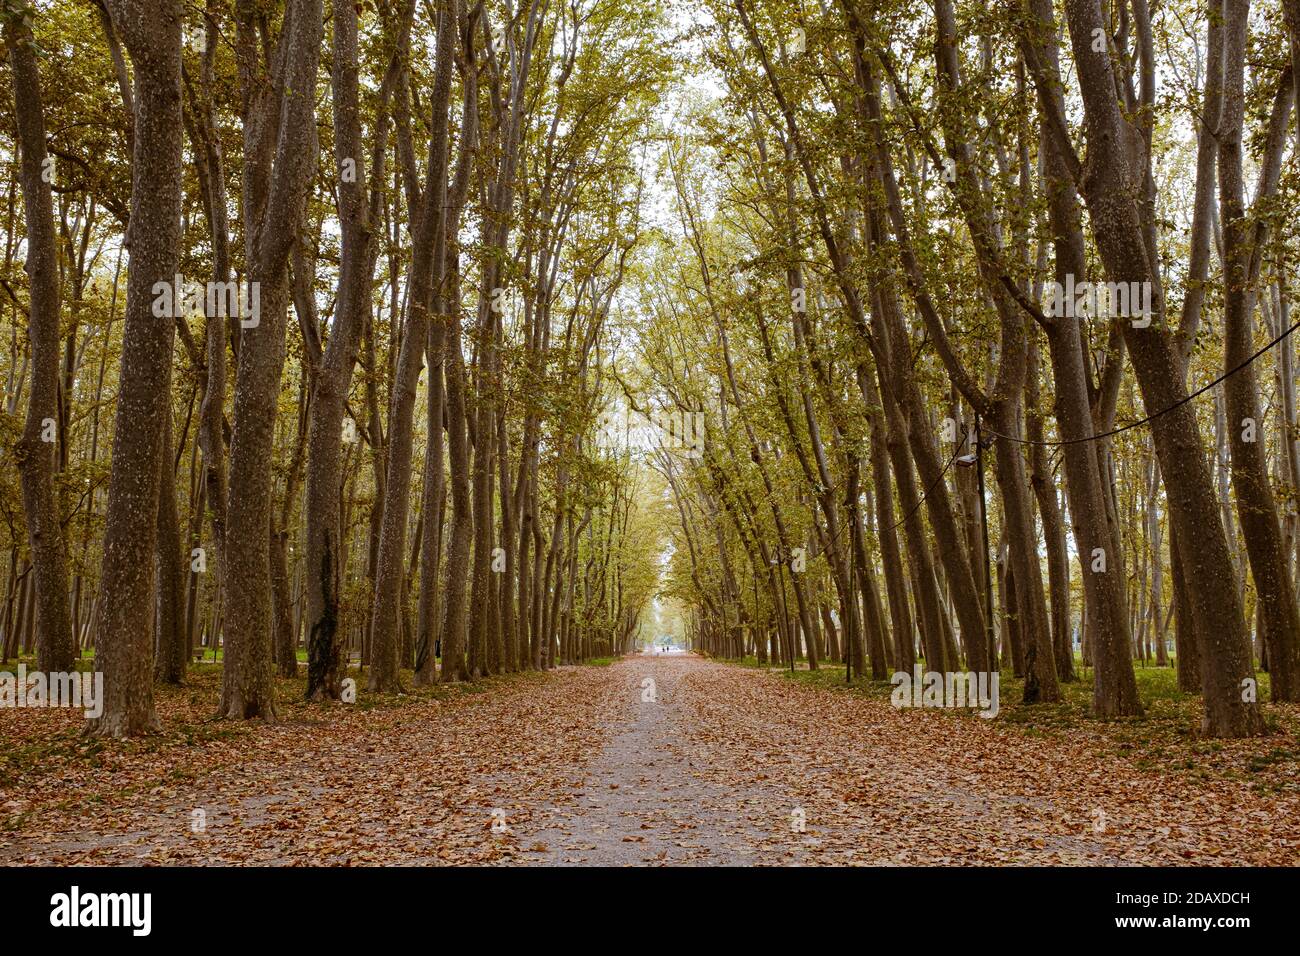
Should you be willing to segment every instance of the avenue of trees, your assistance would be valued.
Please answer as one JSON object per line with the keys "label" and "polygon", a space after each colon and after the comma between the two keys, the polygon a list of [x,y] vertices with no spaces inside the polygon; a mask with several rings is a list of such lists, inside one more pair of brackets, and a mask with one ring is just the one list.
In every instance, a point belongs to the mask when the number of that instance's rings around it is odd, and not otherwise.
{"label": "avenue of trees", "polygon": [[42,670],[66,670],[85,648],[105,675],[107,705],[93,732],[124,737],[156,729],[153,681],[182,682],[194,654],[222,655],[221,716],[274,718],[274,675],[295,675],[303,653],[309,698],[339,698],[349,660],[360,660],[372,691],[446,681],[614,654],[630,646],[657,578],[661,529],[653,514],[634,507],[653,475],[591,440],[613,303],[639,239],[645,137],[671,65],[656,42],[657,10],[569,0],[486,6],[454,0],[380,2],[53,2],[4,1],[5,162],[5,471],[4,659],[33,645]]}
{"label": "avenue of trees", "polygon": [[680,609],[697,650],[776,666],[836,662],[877,681],[898,670],[1012,670],[1030,703],[1061,700],[1063,683],[1090,679],[1098,717],[1142,714],[1136,666],[1176,666],[1179,689],[1202,697],[1205,733],[1241,737],[1264,730],[1260,671],[1273,701],[1300,701],[1300,454],[1289,286],[1296,242],[1300,3],[1295,0],[825,0],[651,0],[0,0],[1,380],[0,661],[33,651],[40,670],[67,670],[85,653],[105,675],[106,707],[91,732],[125,737],[157,730],[153,683],[181,683],[198,654],[222,661],[220,717],[275,719],[275,679],[304,673],[309,700],[337,700],[355,663],[372,693],[617,655],[651,638],[655,607]]}
{"label": "avenue of trees", "polygon": [[[680,515],[669,590],[691,607],[695,642],[718,656],[847,661],[851,672],[880,679],[923,656],[927,670],[986,669],[993,660],[1023,677],[1026,702],[1060,700],[1062,684],[1090,675],[1098,716],[1141,714],[1134,664],[1176,665],[1180,689],[1202,695],[1207,733],[1240,737],[1263,729],[1256,671],[1267,669],[1273,701],[1300,698],[1295,347],[1290,330],[1295,211],[1297,4],[1126,0],[796,4],[763,0],[715,0],[706,54],[723,90],[672,142],[665,176],[680,238],[657,249],[645,291],[644,361],[638,384],[704,423],[700,458],[663,463]],[[1086,282],[1110,287],[1105,295],[1074,297]]]}

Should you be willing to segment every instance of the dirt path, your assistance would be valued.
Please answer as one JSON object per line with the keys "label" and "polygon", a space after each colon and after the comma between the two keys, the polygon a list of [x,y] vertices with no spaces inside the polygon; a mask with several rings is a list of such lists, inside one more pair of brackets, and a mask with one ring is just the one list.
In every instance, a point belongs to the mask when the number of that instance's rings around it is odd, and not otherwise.
{"label": "dirt path", "polygon": [[[1139,773],[1128,763],[1087,750],[1087,746],[1030,738],[1012,728],[932,711],[895,710],[887,704],[792,683],[780,676],[687,658],[651,656],[628,659],[610,667],[610,681],[620,685],[625,714],[572,800],[535,813],[540,828],[520,835],[525,847],[537,840],[536,862],[570,864],[985,864],[1300,863],[1295,796],[1261,799],[1242,784],[1221,784],[1211,788],[1177,778]],[[655,700],[643,699],[647,679],[654,681]]]}
{"label": "dirt path", "polygon": [[537,825],[524,840],[531,858],[539,864],[631,865],[638,864],[749,865],[759,861],[773,836],[782,834],[780,815],[792,813],[794,806],[785,790],[751,778],[741,787],[731,787],[709,776],[707,762],[693,751],[692,677],[712,667],[693,656],[643,656],[613,665],[609,675],[621,688],[626,718],[619,723],[597,759],[588,766],[585,786],[562,805],[547,805],[536,812]]}
{"label": "dirt path", "polygon": [[[509,680],[450,701],[412,701],[392,709],[333,709],[323,720],[292,720],[200,746],[113,755],[92,772],[71,768],[20,794],[0,792],[0,805],[17,828],[0,836],[0,863],[188,863],[340,864],[521,863],[568,865],[663,865],[938,864],[1300,863],[1300,801],[1292,794],[1260,796],[1238,782],[1197,783],[1185,778],[1139,772],[1126,760],[1104,755],[1086,739],[1038,739],[994,722],[931,711],[895,710],[884,702],[812,687],[772,674],[681,656],[651,656]],[[202,809],[205,825],[196,832],[193,811]]]}

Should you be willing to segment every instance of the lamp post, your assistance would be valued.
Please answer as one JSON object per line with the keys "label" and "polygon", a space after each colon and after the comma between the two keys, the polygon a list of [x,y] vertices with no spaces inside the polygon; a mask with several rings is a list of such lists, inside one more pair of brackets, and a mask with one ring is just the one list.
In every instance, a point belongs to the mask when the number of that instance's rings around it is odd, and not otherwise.
{"label": "lamp post", "polygon": [[985,444],[982,434],[980,415],[977,411],[975,422],[975,450],[956,459],[958,465],[965,467],[976,466],[978,494],[981,518],[984,581],[986,604],[986,639],[990,673],[997,671],[993,618],[993,596],[991,574],[991,563],[989,559],[989,542],[983,458],[982,454]]}
{"label": "lamp post", "polygon": [[851,687],[852,681],[853,653],[856,647],[855,636],[855,628],[851,626],[851,611],[850,619],[840,622],[845,638],[844,658],[846,671],[846,686]]}
{"label": "lamp post", "polygon": [[[777,579],[778,585],[782,590],[782,606],[785,607],[784,592],[784,554],[781,547],[777,547],[773,552],[771,563],[777,570]],[[787,622],[787,630],[789,634],[786,650],[790,672],[795,673],[795,642],[794,635]]]}
{"label": "lamp post", "polygon": [[991,562],[989,556],[989,541],[983,458],[982,454],[984,446],[981,428],[981,418],[978,412],[976,416],[977,476],[982,529],[982,561],[984,568],[986,608],[987,647],[989,658],[990,674],[998,670],[993,621],[993,596],[991,576]]}

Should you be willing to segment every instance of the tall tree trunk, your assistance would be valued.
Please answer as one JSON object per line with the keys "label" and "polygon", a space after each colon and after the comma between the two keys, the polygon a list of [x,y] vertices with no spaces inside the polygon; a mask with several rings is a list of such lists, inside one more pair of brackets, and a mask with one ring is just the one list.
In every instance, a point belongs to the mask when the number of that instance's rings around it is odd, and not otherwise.
{"label": "tall tree trunk", "polygon": [[[1223,226],[1225,371],[1230,372],[1247,362],[1224,382],[1233,483],[1242,533],[1262,612],[1263,638],[1268,650],[1272,698],[1277,701],[1300,701],[1300,611],[1289,577],[1276,505],[1267,472],[1264,437],[1265,423],[1260,413],[1254,365],[1248,362],[1254,350],[1254,282],[1255,224],[1245,214],[1242,164],[1245,62],[1250,0],[1224,0],[1224,79],[1222,109],[1217,132],[1221,214]],[[1295,89],[1285,76],[1279,91],[1280,100],[1288,105]],[[1278,142],[1286,124],[1279,124]]]}
{"label": "tall tree trunk", "polygon": [[186,673],[188,637],[185,625],[184,581],[185,564],[181,556],[180,526],[176,503],[171,411],[168,407],[162,420],[163,438],[157,519],[155,614],[155,677],[158,681],[171,684],[182,684]]}
{"label": "tall tree trunk", "polygon": [[[1043,324],[1049,341],[1056,416],[1062,435],[1066,490],[1084,586],[1086,627],[1082,628],[1094,666],[1093,710],[1101,718],[1142,713],[1132,666],[1126,595],[1120,567],[1120,538],[1107,510],[1106,485],[1094,446],[1094,427],[1080,324],[1071,317],[1058,317]],[[1061,287],[1087,274],[1083,235],[1071,162],[1075,158],[1063,132],[1047,131],[1043,136],[1044,180],[1055,253],[1055,280]],[[1050,0],[1033,0],[1034,29],[1025,42],[1026,58],[1030,63],[1043,114],[1056,117],[1064,116],[1064,101],[1060,89],[1056,24]],[[1101,647],[1093,647],[1093,636],[1098,637]]]}
{"label": "tall tree trunk", "polygon": [[[308,700],[338,699],[344,668],[338,623],[342,531],[338,524],[343,420],[361,336],[369,320],[371,279],[373,273],[372,238],[379,197],[369,193],[359,110],[358,8],[341,0],[333,0],[333,57],[332,72],[335,164],[338,177],[339,215],[341,234],[339,291],[332,331],[316,374],[311,401],[305,507],[307,588]],[[409,38],[412,4],[404,3],[392,57],[382,82],[380,107],[373,132],[373,172],[376,183],[384,180],[383,160],[388,130],[388,103],[398,83]]]}
{"label": "tall tree trunk", "polygon": [[427,436],[421,507],[423,516],[420,577],[416,631],[415,684],[428,685],[436,682],[436,637],[440,614],[439,570],[442,546],[443,508],[445,493],[445,469],[443,435],[443,425],[445,402],[442,355],[433,351],[435,344],[431,323],[428,341]]}
{"label": "tall tree trunk", "polygon": [[[895,669],[909,672],[915,657],[912,618],[908,602],[907,585],[896,534],[896,524],[883,417],[877,409],[870,411],[871,463],[877,503],[877,535],[886,582],[886,589],[895,644]],[[859,382],[866,380],[867,373],[860,367],[858,373]]]}
{"label": "tall tree trunk", "polygon": [[30,312],[28,330],[31,348],[31,387],[24,431],[14,451],[21,478],[24,511],[33,564],[40,626],[37,639],[37,668],[45,673],[71,671],[74,658],[74,639],[68,597],[67,557],[54,482],[57,423],[60,417],[58,375],[60,307],[58,259],[52,201],[53,164],[47,155],[43,106],[35,41],[22,12],[4,12],[4,35],[12,66],[16,125],[21,153],[21,176],[27,237],[26,271],[30,281]]}
{"label": "tall tree trunk", "polygon": [[155,315],[154,305],[160,289],[170,291],[177,271],[182,199],[181,8],[175,0],[147,4],[134,0],[107,0],[114,27],[124,40],[134,67],[134,136],[130,224],[125,242],[130,254],[124,336],[118,390],[95,639],[97,669],[104,673],[104,707],[91,729],[97,736],[135,736],[159,729],[152,694],[153,590],[156,520],[139,520],[141,515],[156,517],[164,450],[163,421],[169,409],[174,322]]}
{"label": "tall tree trunk", "polygon": [[[269,532],[272,516],[272,461],[276,409],[285,355],[289,260],[315,165],[315,90],[322,32],[321,0],[291,0],[281,34],[272,91],[252,94],[251,87],[260,81],[246,76],[245,96],[254,104],[246,116],[244,205],[247,224],[251,227],[250,287],[258,292],[258,315],[242,323],[234,399],[226,530],[227,564],[224,569],[226,637],[220,716],[233,719],[276,718],[272,666],[272,622]],[[237,44],[242,71],[251,68],[256,34],[252,11],[241,9]],[[273,162],[261,166],[263,153],[270,153],[273,144]]]}
{"label": "tall tree trunk", "polygon": [[1046,448],[1043,443],[1043,425],[1039,401],[1039,355],[1037,343],[1031,337],[1026,388],[1026,404],[1028,412],[1028,436],[1030,443],[1031,483],[1039,508],[1047,551],[1049,586],[1051,601],[1051,633],[1058,678],[1063,682],[1075,681],[1070,623],[1069,557],[1066,542],[1065,525],[1055,487],[1048,466]]}
{"label": "tall tree trunk", "polygon": [[1106,34],[1099,0],[1068,0],[1065,5],[1083,101],[1089,153],[1082,191],[1109,280],[1151,288],[1153,307],[1148,326],[1123,322],[1123,332],[1148,414],[1162,413],[1150,423],[1168,492],[1171,519],[1175,527],[1200,644],[1205,731],[1214,736],[1239,737],[1258,733],[1264,727],[1258,705],[1243,689],[1254,676],[1241,602],[1231,579],[1232,564],[1215,497],[1193,408],[1189,406],[1182,365],[1165,328],[1164,303],[1143,235],[1127,145],[1130,133],[1117,102],[1114,72],[1108,51],[1094,49],[1094,37]]}

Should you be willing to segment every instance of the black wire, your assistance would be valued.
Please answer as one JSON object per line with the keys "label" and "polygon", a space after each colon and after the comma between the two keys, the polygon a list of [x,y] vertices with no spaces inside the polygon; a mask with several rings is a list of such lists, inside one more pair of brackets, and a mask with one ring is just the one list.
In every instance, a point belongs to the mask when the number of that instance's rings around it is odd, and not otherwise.
{"label": "black wire", "polygon": [[[876,529],[877,538],[881,533],[891,533],[899,528],[916,513],[943,479],[952,465],[958,458],[963,447],[970,442],[968,438],[959,443],[954,453],[943,467],[935,480],[929,485],[924,493],[912,508],[898,521],[887,529]],[[839,543],[847,532],[853,529],[854,522],[847,522],[840,526],[833,536],[827,535],[826,545]]]}
{"label": "black wire", "polygon": [[[1147,423],[1195,399],[1243,369],[1281,342],[1300,327],[1300,320],[1240,364],[1179,401],[1141,420],[1127,424],[1103,433],[1079,439],[1051,441],[1036,441],[1004,435],[981,424],[980,432],[1022,444],[1055,447],[1094,441],[1115,435]],[[935,480],[911,509],[897,522],[883,533],[891,533],[899,528],[917,512],[944,477],[963,449],[969,442],[969,438],[957,444],[956,449]]]}
{"label": "black wire", "polygon": [[[1193,400],[1240,371],[1277,345],[1300,327],[1300,320],[1240,364],[1179,401],[1141,420],[1124,425],[1106,432],[1084,438],[1052,441],[1037,441],[1005,435],[982,425],[981,432],[1021,444],[1055,447],[1100,440],[1143,425]],[[942,480],[969,440],[960,443],[939,474],[912,508],[897,522],[884,532],[891,533],[900,527],[915,514]],[[843,533],[843,529],[836,536],[837,540]]]}
{"label": "black wire", "polygon": [[[964,441],[958,444],[955,452],[945,465],[935,480],[931,484],[915,505],[896,523],[887,529],[885,533],[891,533],[900,527],[916,513],[943,479],[949,469],[959,456],[962,449],[968,442]],[[879,529],[876,534],[879,535]]]}
{"label": "black wire", "polygon": [[1106,432],[1082,438],[1055,440],[1032,440],[1006,435],[988,428],[982,429],[991,435],[1021,444],[1056,447],[1089,442],[1113,436],[1148,423],[1155,419],[1188,403],[1208,391],[1251,364],[1286,338],[1293,332],[1300,328],[1300,322],[1297,322],[1247,359],[1209,383],[1175,403],[1140,420],[1118,427]]}

